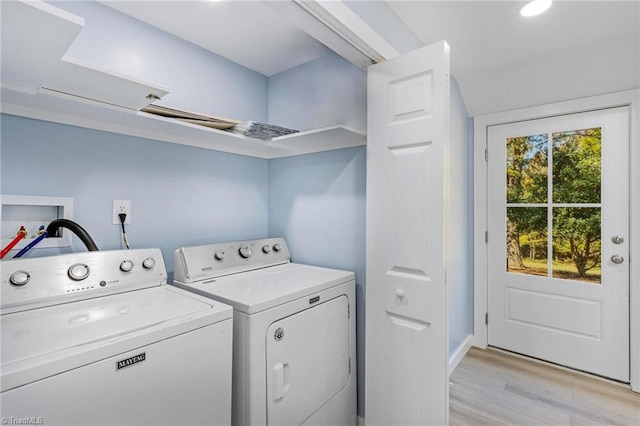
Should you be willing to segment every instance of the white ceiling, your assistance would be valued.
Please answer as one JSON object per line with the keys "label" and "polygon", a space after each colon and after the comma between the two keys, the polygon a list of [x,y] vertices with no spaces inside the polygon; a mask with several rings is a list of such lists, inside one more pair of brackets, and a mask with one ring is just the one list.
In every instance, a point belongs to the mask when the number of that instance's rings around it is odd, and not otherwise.
{"label": "white ceiling", "polygon": [[392,1],[388,4],[425,45],[441,40],[447,40],[452,52],[451,62],[452,72],[462,78],[466,74],[523,64],[534,64],[538,58],[557,52],[564,52],[603,41],[615,41],[628,37],[638,41],[640,24],[640,1],[606,1],[556,1],[546,13],[536,17],[527,18],[519,16],[519,9],[527,1]]}
{"label": "white ceiling", "polygon": [[101,3],[218,54],[230,60],[267,76],[273,75],[285,70],[326,55],[329,51],[325,46],[280,16],[267,5],[260,1],[209,1],[186,0],[178,1],[150,0],[101,0]]}
{"label": "white ceiling", "polygon": [[[390,0],[386,11],[398,15],[389,20],[390,24],[404,23],[425,45],[443,39],[451,46],[451,70],[461,87],[470,116],[480,114],[628,89],[640,84],[640,0],[556,1],[548,12],[535,18],[521,18],[517,12],[525,0],[481,1],[404,1]],[[102,0],[107,5],[200,46],[265,75],[269,76],[325,55],[328,49],[262,1],[128,1]],[[358,0],[361,11],[367,1]]]}
{"label": "white ceiling", "polygon": [[389,5],[425,45],[445,38],[451,47],[451,71],[461,86],[470,116],[584,97],[640,87],[640,0],[565,1],[557,0],[547,12],[536,17],[524,18],[519,15],[519,9],[526,1],[390,1]]}

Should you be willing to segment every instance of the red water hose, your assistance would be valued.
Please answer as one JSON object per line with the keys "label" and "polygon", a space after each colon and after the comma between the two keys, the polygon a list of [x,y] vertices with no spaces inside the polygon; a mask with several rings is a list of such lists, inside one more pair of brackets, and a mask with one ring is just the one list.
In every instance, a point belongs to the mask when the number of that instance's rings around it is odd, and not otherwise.
{"label": "red water hose", "polygon": [[16,237],[5,247],[4,247],[0,253],[0,259],[2,259],[20,240],[26,237],[27,233],[26,229],[22,225],[20,229],[18,232]]}

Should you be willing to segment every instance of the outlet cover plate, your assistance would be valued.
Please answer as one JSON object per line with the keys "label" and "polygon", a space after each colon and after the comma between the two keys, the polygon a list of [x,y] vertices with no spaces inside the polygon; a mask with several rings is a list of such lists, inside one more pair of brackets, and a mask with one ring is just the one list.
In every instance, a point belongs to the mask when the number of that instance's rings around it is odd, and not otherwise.
{"label": "outlet cover plate", "polygon": [[118,215],[121,213],[126,213],[125,224],[131,224],[131,200],[113,200],[112,215],[112,223],[115,225],[120,225],[120,219]]}

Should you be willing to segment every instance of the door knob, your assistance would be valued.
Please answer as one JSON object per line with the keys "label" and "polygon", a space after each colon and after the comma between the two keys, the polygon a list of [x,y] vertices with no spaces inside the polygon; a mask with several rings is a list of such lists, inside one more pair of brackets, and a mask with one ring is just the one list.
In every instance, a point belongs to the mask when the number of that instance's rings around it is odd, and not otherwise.
{"label": "door knob", "polygon": [[621,244],[624,242],[624,238],[623,237],[619,235],[616,235],[612,237],[611,240],[614,244]]}
{"label": "door knob", "polygon": [[615,264],[620,264],[624,262],[624,257],[623,257],[619,255],[615,254],[611,256],[611,261]]}
{"label": "door knob", "polygon": [[395,292],[396,297],[400,299],[403,299],[405,296],[405,291],[402,289],[397,289]]}

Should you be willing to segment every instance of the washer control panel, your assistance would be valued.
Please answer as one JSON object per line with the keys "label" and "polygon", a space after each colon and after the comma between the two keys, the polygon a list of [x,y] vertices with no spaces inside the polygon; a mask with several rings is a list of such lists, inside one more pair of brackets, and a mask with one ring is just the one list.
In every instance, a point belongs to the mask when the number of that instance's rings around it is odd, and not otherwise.
{"label": "washer control panel", "polygon": [[225,275],[286,263],[290,262],[290,254],[284,238],[269,238],[265,239],[231,242],[191,247],[182,247],[174,252],[174,280],[181,283],[188,283],[206,280]]}
{"label": "washer control panel", "polygon": [[1,265],[1,304],[2,314],[21,310],[64,303],[73,300],[96,297],[108,293],[117,293],[134,289],[161,285],[167,283],[167,275],[161,251],[157,249],[139,249],[135,250],[96,251],[37,258],[23,258],[3,261]]}

